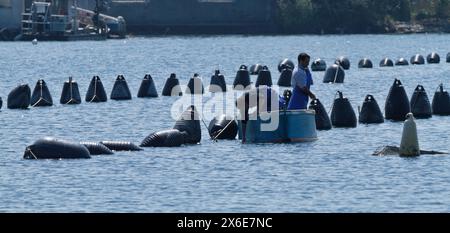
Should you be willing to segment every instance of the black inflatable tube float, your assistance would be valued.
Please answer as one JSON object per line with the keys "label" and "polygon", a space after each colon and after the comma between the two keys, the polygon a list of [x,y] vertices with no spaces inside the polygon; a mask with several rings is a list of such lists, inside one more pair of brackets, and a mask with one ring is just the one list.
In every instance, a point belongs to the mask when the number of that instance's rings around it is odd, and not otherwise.
{"label": "black inflatable tube float", "polygon": [[172,73],[168,79],[166,81],[165,85],[163,89],[162,95],[165,96],[181,96],[183,95],[179,81],[176,76],[176,74]]}
{"label": "black inflatable tube float", "polygon": [[417,55],[412,56],[410,60],[410,63],[414,65],[423,65],[425,64],[425,60],[423,56],[419,54],[415,54]]}
{"label": "black inflatable tube float", "polygon": [[200,95],[204,94],[204,87],[202,81],[202,80],[198,74],[196,73],[189,81],[185,92],[186,94],[195,95]]}
{"label": "black inflatable tube float", "polygon": [[450,114],[450,96],[448,92],[444,90],[443,84],[440,84],[437,91],[435,93],[432,103],[432,110],[434,115],[449,116]]}
{"label": "black inflatable tube float", "polygon": [[80,142],[80,144],[86,147],[90,153],[90,155],[112,155],[113,153],[113,151],[109,149],[109,148],[102,144],[97,142]]}
{"label": "black inflatable tube float", "polygon": [[123,75],[118,75],[118,77],[117,77],[112,90],[110,99],[115,100],[131,100],[132,98],[132,96],[127,83]]}
{"label": "black inflatable tube float", "polygon": [[430,64],[439,64],[440,62],[440,58],[439,54],[435,53],[437,52],[433,52],[427,56],[427,63]]}
{"label": "black inflatable tube float", "polygon": [[310,111],[311,110],[314,110],[316,114],[315,116],[316,128],[318,130],[328,130],[332,129],[332,126],[331,121],[326,110],[323,105],[318,98],[314,100],[312,100],[309,106]]}
{"label": "black inflatable tube float", "polygon": [[264,86],[272,86],[272,80],[271,73],[268,68],[267,66],[263,66],[261,70],[259,71],[255,85],[255,87]]}
{"label": "black inflatable tube float", "polygon": [[295,67],[295,66],[294,62],[289,59],[286,58],[286,59],[281,60],[278,65],[278,69],[280,73],[281,72],[285,69],[289,69],[293,70]]}
{"label": "black inflatable tube float", "polygon": [[146,137],[142,142],[140,146],[143,147],[178,147],[184,144],[184,140],[185,134],[176,129],[168,129],[170,130],[166,130],[153,133]]}
{"label": "black inflatable tube float", "polygon": [[24,154],[24,159],[87,159],[91,158],[89,150],[84,146],[80,144],[64,140],[60,140],[48,137],[36,141],[34,144],[27,147]]}
{"label": "black inflatable tube float", "polygon": [[291,69],[287,68],[283,70],[282,69],[280,76],[278,80],[277,85],[281,87],[291,87],[291,80],[293,72]]}
{"label": "black inflatable tube float", "polygon": [[327,67],[327,65],[325,61],[319,58],[320,59],[316,59],[311,65],[311,70],[314,71],[326,71]]}
{"label": "black inflatable tube float", "polygon": [[113,151],[141,151],[142,149],[131,142],[119,141],[101,141],[103,142],[99,142],[108,148]]}
{"label": "black inflatable tube float", "polygon": [[94,76],[91,80],[90,84],[87,91],[85,101],[89,103],[107,102],[107,95],[102,82],[99,76]]}
{"label": "black inflatable tube float", "polygon": [[158,93],[153,79],[150,74],[146,74],[141,83],[137,96],[139,98],[154,98],[158,97]]}
{"label": "black inflatable tube float", "polygon": [[30,105],[33,107],[53,106],[53,102],[52,97],[48,88],[45,81],[41,79],[39,80],[38,80],[32,94]]}
{"label": "black inflatable tube float", "polygon": [[247,68],[247,66],[243,65],[242,64],[237,72],[237,73],[233,83],[233,89],[236,90],[246,90],[251,85],[250,74]]}
{"label": "black inflatable tube float", "polygon": [[201,140],[201,135],[200,118],[198,113],[195,107],[194,106],[190,106],[187,110],[183,112],[179,119],[177,120],[173,129],[176,129],[183,133],[185,132],[184,136],[184,142],[187,144],[196,144],[200,142]]}
{"label": "black inflatable tube float", "polygon": [[373,68],[373,64],[371,60],[367,58],[363,58],[365,59],[360,60],[358,64],[358,68]]}
{"label": "black inflatable tube float", "polygon": [[11,91],[8,96],[7,101],[7,107],[10,109],[26,109],[29,107],[31,99],[31,92],[30,88],[27,84],[23,84],[18,86]]}
{"label": "black inflatable tube float", "polygon": [[387,120],[398,121],[403,121],[406,119],[406,115],[411,112],[410,103],[408,97],[404,88],[400,80],[396,79],[391,87],[387,98],[385,104],[385,117]]}
{"label": "black inflatable tube float", "polygon": [[344,83],[345,76],[345,72],[342,66],[341,66],[334,64],[327,68],[327,69],[324,75],[323,82],[326,83]]}
{"label": "black inflatable tube float", "polygon": [[377,102],[373,96],[371,95],[367,95],[364,101],[359,114],[359,122],[363,124],[376,124],[383,123],[384,121],[384,117]]}
{"label": "black inflatable tube float", "polygon": [[250,66],[249,71],[251,75],[258,75],[261,70],[262,70],[263,66],[264,65],[259,64],[255,64],[255,65]]}
{"label": "black inflatable tube float", "polygon": [[212,93],[223,92],[227,92],[227,87],[224,75],[220,73],[220,70],[215,70],[215,73],[211,78],[209,89],[210,92]]}
{"label": "black inflatable tube float", "polygon": [[381,60],[379,66],[382,67],[392,67],[394,66],[394,62],[392,60],[388,58],[383,58],[385,59]]}
{"label": "black inflatable tube float", "polygon": [[212,119],[208,127],[209,135],[210,133],[211,138],[215,139],[224,140],[233,140],[236,138],[238,131],[238,126],[236,121],[230,117],[228,117],[225,115],[220,115],[222,116],[215,117]]}
{"label": "black inflatable tube float", "polygon": [[432,116],[432,110],[430,102],[426,92],[423,86],[422,85],[418,85],[415,90],[411,98],[410,105],[411,103],[411,112],[413,113],[414,117],[420,119],[424,119],[431,118]]}
{"label": "black inflatable tube float", "polygon": [[342,66],[344,70],[349,70],[350,68],[350,62],[348,58],[342,56],[337,59],[336,58],[335,64],[338,65]]}
{"label": "black inflatable tube float", "polygon": [[356,115],[348,99],[343,97],[343,93],[339,91],[336,93],[340,96],[334,100],[331,116],[331,121],[333,126],[337,128],[353,128],[357,127],[357,120]]}
{"label": "black inflatable tube float", "polygon": [[60,103],[63,104],[71,105],[80,104],[81,102],[81,98],[77,82],[73,81],[72,77],[69,77],[69,80],[64,83],[62,92],[60,100]]}
{"label": "black inflatable tube float", "polygon": [[405,58],[401,58],[397,60],[395,64],[397,66],[408,66],[409,64],[409,63]]}

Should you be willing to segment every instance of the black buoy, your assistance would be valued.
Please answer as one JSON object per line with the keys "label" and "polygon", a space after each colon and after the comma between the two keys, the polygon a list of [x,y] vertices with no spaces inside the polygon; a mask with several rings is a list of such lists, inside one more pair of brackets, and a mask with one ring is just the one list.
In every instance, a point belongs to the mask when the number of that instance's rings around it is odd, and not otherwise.
{"label": "black buoy", "polygon": [[7,101],[7,107],[10,109],[26,109],[29,107],[31,99],[31,92],[30,88],[27,84],[23,84],[18,86],[11,91],[8,96]]}
{"label": "black buoy", "polygon": [[401,58],[397,60],[395,64],[397,66],[408,66],[409,64],[409,63],[405,58]]}
{"label": "black buoy", "polygon": [[226,115],[223,115],[213,118],[208,127],[208,130],[211,137],[215,139],[224,140],[233,140],[236,138],[238,131],[238,126],[235,120],[229,120],[233,118],[227,117]]}
{"label": "black buoy", "polygon": [[108,148],[104,145],[100,143],[94,142],[80,142],[80,144],[84,146],[89,150],[91,156],[92,155],[112,155],[113,153],[113,151]]}
{"label": "black buoy", "polygon": [[235,79],[233,83],[233,89],[238,90],[246,90],[251,84],[250,78],[250,74],[247,68],[247,66],[243,65],[242,64],[237,72]]}
{"label": "black buoy", "polygon": [[348,58],[342,56],[337,59],[336,58],[335,64],[342,66],[344,70],[349,70],[350,68],[350,62]]}
{"label": "black buoy", "polygon": [[277,83],[278,86],[283,87],[291,87],[291,80],[293,71],[289,68],[284,68],[286,69],[283,69],[280,75],[279,79]]}
{"label": "black buoy", "polygon": [[32,145],[28,146],[25,151],[23,158],[26,159],[87,159],[91,158],[89,150],[84,146],[78,143],[75,143],[64,140],[60,140],[48,137],[38,140]]}
{"label": "black buoy", "polygon": [[0,110],[2,107],[3,101],[1,97],[0,98]]}
{"label": "black buoy", "polygon": [[342,66],[341,66],[334,64],[327,68],[327,69],[324,75],[323,82],[326,83],[344,83],[345,76],[345,72]]}
{"label": "black buoy", "polygon": [[440,58],[439,54],[435,53],[437,52],[433,52],[427,56],[427,63],[430,64],[439,64],[440,62]]}
{"label": "black buoy", "polygon": [[326,71],[327,67],[327,65],[325,61],[319,58],[320,59],[316,59],[311,65],[311,70],[314,71]]}
{"label": "black buoy", "polygon": [[450,115],[450,96],[448,92],[444,90],[443,84],[440,84],[437,91],[435,93],[432,103],[432,108],[433,114],[437,115],[448,116]]}
{"label": "black buoy", "polygon": [[176,129],[169,129],[171,130],[166,130],[150,134],[150,135],[145,138],[142,142],[140,146],[143,147],[178,147],[184,144],[184,134],[178,130]]}
{"label": "black buoy", "polygon": [[118,77],[117,77],[112,90],[110,99],[115,100],[131,100],[132,98],[132,96],[127,83],[123,75],[118,75]]}
{"label": "black buoy", "polygon": [[76,81],[73,81],[72,77],[69,77],[69,80],[65,82],[63,88],[60,100],[61,105],[62,104],[66,104],[70,105],[79,104],[81,103],[81,97],[79,91],[78,85]]}
{"label": "black buoy", "polygon": [[336,93],[340,96],[338,98],[334,100],[331,116],[331,121],[333,126],[339,128],[353,128],[357,127],[357,120],[356,115],[348,99],[343,97],[343,93],[339,91]]}
{"label": "black buoy", "polygon": [[102,82],[99,76],[94,76],[91,80],[90,84],[87,91],[85,101],[90,103],[107,102],[107,95]]}
{"label": "black buoy", "polygon": [[422,119],[431,118],[432,116],[432,110],[430,102],[426,92],[423,86],[422,85],[418,85],[415,90],[411,98],[410,105],[411,103],[411,111],[413,114],[415,118]]}
{"label": "black buoy", "polygon": [[381,60],[379,66],[382,67],[392,67],[394,66],[394,62],[392,60],[388,58],[383,58],[385,59]]}
{"label": "black buoy", "polygon": [[367,58],[363,58],[365,59],[360,60],[358,64],[358,67],[361,68],[373,68],[373,64],[371,60]]}
{"label": "black buoy", "polygon": [[446,62],[449,63],[450,63],[450,51],[447,55]]}
{"label": "black buoy", "polygon": [[309,106],[309,109],[315,111],[315,115],[316,129],[319,130],[328,130],[332,129],[332,124],[327,112],[322,104],[319,99],[314,99],[316,100],[312,100]]}
{"label": "black buoy", "polygon": [[371,95],[367,95],[364,101],[360,112],[359,113],[359,122],[363,124],[377,124],[382,123],[384,122],[384,118],[379,106],[377,102],[373,96]]}
{"label": "black buoy", "polygon": [[194,106],[190,106],[187,110],[183,112],[179,119],[176,122],[174,127],[173,128],[178,130],[183,133],[184,137],[184,142],[188,144],[196,144],[200,142],[201,140],[201,135],[200,118],[198,113],[195,107]]}
{"label": "black buoy", "polygon": [[209,91],[213,93],[220,92],[227,92],[227,87],[224,75],[223,76],[220,72],[220,70],[215,70],[215,73],[211,78],[209,89]]}
{"label": "black buoy", "polygon": [[388,120],[399,121],[403,121],[406,119],[406,115],[411,111],[409,100],[407,96],[406,92],[400,80],[396,79],[391,87],[387,98],[385,104],[385,118]]}
{"label": "black buoy", "polygon": [[255,85],[255,87],[264,86],[272,86],[272,80],[271,73],[266,65],[260,71],[257,78]]}
{"label": "black buoy", "polygon": [[141,83],[138,93],[137,97],[140,98],[154,98],[158,97],[158,93],[153,79],[150,74],[146,74]]}
{"label": "black buoy", "polygon": [[113,151],[141,151],[142,149],[131,142],[119,141],[101,141],[103,142],[99,142],[108,148]]}
{"label": "black buoy", "polygon": [[37,81],[37,82],[32,95],[30,103],[32,107],[51,106],[53,105],[53,102],[52,97],[48,88],[45,81],[41,79]]}
{"label": "black buoy", "polygon": [[263,69],[263,65],[259,64],[256,64],[249,67],[251,68],[249,70],[251,75],[258,75],[261,70]]}
{"label": "black buoy", "polygon": [[280,73],[281,72],[285,69],[287,68],[292,70],[296,67],[295,66],[294,62],[286,58],[286,59],[281,60],[278,65],[278,69]]}
{"label": "black buoy", "polygon": [[423,65],[425,64],[425,60],[423,56],[419,54],[415,54],[417,55],[412,56],[410,60],[410,63],[414,65]]}
{"label": "black buoy", "polygon": [[193,77],[189,80],[185,93],[188,94],[195,95],[199,95],[204,94],[204,87],[202,81],[202,80],[198,74],[196,72]]}
{"label": "black buoy", "polygon": [[181,96],[183,95],[179,81],[176,76],[176,74],[172,73],[168,79],[166,81],[165,85],[163,89],[162,95],[165,96]]}

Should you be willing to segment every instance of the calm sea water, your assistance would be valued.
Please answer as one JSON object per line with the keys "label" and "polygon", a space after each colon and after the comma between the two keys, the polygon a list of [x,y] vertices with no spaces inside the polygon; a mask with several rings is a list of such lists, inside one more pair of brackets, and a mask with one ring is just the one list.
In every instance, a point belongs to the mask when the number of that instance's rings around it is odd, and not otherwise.
{"label": "calm sea water", "polygon": [[[341,90],[350,100],[355,110],[367,94],[373,94],[383,110],[385,100],[394,78],[399,78],[404,84],[409,97],[418,83],[425,86],[430,99],[440,82],[450,87],[450,64],[383,68],[378,68],[378,62],[384,57],[409,59],[415,53],[426,54],[437,51],[443,59],[449,50],[450,35],[424,34],[418,35],[279,36],[172,37],[134,38],[96,42],[41,42],[35,47],[29,42],[0,43],[0,96],[5,100],[0,115],[0,212],[450,212],[450,156],[424,156],[412,159],[393,157],[374,157],[370,154],[381,145],[399,145],[403,124],[388,122],[378,125],[360,125],[355,129],[336,129],[319,133],[319,140],[313,143],[297,144],[242,145],[239,141],[224,141],[216,143],[209,140],[204,126],[202,144],[177,148],[150,148],[138,153],[118,152],[111,156],[95,157],[89,160],[27,161],[22,159],[25,147],[41,137],[50,136],[77,141],[128,140],[138,144],[150,133],[172,127],[175,121],[170,117],[170,106],[178,99],[165,97],[118,102],[110,100],[106,103],[63,106],[58,103],[63,83],[71,75],[77,80],[83,97],[93,75],[100,75],[109,94],[117,74],[124,74],[135,97],[144,74],[151,73],[160,92],[169,73],[176,73],[184,85],[195,72],[202,75],[204,82],[208,83],[213,70],[219,68],[230,85],[240,64],[266,63],[271,70],[274,82],[278,79],[277,63],[283,58],[295,59],[299,52],[306,51],[314,58],[321,57],[331,64],[340,54],[351,58],[352,67],[346,74],[346,82],[342,85],[321,84],[323,72],[312,73],[315,83],[313,90],[329,110],[336,91]],[[19,83],[27,83],[33,88],[39,78],[45,78],[57,105],[47,108],[31,108],[27,110],[5,110],[7,94]],[[427,120],[417,120],[421,149],[449,151],[450,117],[435,117]],[[357,69],[357,61],[364,57],[371,58],[376,68],[367,70]]]}

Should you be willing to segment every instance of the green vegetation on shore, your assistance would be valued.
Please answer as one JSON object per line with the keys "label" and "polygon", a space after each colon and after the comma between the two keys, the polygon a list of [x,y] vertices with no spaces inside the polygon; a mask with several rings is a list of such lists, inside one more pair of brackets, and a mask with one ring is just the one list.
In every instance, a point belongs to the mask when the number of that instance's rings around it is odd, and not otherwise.
{"label": "green vegetation on shore", "polygon": [[450,0],[277,0],[277,22],[281,30],[286,33],[370,33],[401,32],[401,27],[397,25],[420,25],[419,29],[412,28],[409,32],[432,31],[432,30],[443,31],[448,30],[450,13]]}

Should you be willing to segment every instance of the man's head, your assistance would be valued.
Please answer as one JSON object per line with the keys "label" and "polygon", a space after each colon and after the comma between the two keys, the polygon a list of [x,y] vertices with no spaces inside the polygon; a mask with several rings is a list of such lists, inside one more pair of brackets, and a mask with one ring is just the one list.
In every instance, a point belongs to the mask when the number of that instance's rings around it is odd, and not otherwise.
{"label": "man's head", "polygon": [[300,65],[305,68],[307,68],[309,66],[310,60],[310,56],[308,54],[304,53],[300,53],[298,57],[298,61],[299,65]]}

